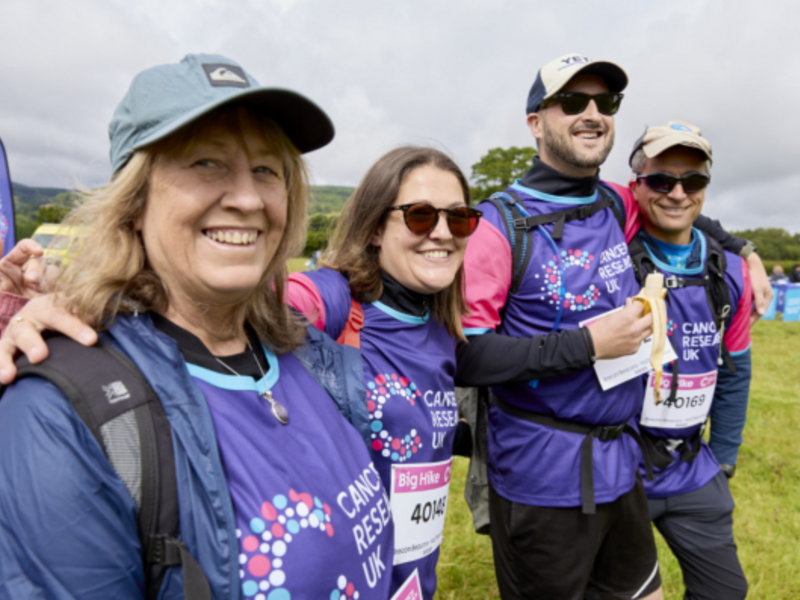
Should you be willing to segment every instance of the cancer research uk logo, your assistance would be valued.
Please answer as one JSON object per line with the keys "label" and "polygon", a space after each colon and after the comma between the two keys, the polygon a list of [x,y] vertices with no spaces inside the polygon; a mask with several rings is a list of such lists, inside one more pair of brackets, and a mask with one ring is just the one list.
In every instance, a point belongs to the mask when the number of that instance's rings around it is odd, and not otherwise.
{"label": "cancer research uk logo", "polygon": [[574,294],[566,290],[564,284],[565,272],[571,268],[581,268],[586,270],[590,269],[594,255],[582,249],[569,249],[561,251],[561,256],[553,255],[552,259],[542,266],[544,273],[534,275],[544,280],[540,290],[545,293],[542,299],[557,308],[561,305],[566,309],[577,311],[587,310],[595,305],[601,293],[593,283],[582,294]]}
{"label": "cancer research uk logo", "polygon": [[[291,548],[295,575],[299,564],[304,565],[305,554],[322,540],[334,538],[331,506],[316,496],[290,488],[287,494],[278,494],[262,503],[259,514],[250,520],[248,530],[236,530],[240,546],[239,563],[242,594],[245,598],[255,600],[306,600],[292,594],[285,563]],[[350,522],[339,523],[339,527],[352,527],[352,535],[345,534],[345,539],[354,541],[360,559],[366,585],[373,589],[387,572],[385,556],[380,546],[391,521],[391,508],[379,475],[371,462],[348,486],[337,495],[337,504]],[[359,600],[361,594],[353,578],[340,571],[324,598],[331,600]],[[343,561],[342,570],[349,566],[358,569],[358,564],[346,565]],[[316,534],[316,541],[304,538]],[[303,536],[303,541],[298,545],[298,536]]]}
{"label": "cancer research uk logo", "polygon": [[372,441],[371,445],[372,449],[393,462],[404,462],[412,457],[423,445],[418,431],[412,428],[407,432],[395,437],[389,433],[383,420],[385,404],[394,397],[407,402],[412,407],[423,397],[415,383],[395,373],[377,374],[367,385],[367,406],[369,414]]}
{"label": "cancer research uk logo", "polygon": [[[335,536],[331,520],[331,508],[317,497],[290,489],[288,495],[279,494],[261,504],[261,514],[251,519],[249,525],[250,532],[237,530],[241,552],[239,557],[243,596],[256,600],[291,600],[291,594],[285,586],[287,579],[283,563],[294,537],[306,531],[317,531],[331,537]],[[350,594],[350,599],[358,596]],[[340,594],[337,598],[346,598]]]}

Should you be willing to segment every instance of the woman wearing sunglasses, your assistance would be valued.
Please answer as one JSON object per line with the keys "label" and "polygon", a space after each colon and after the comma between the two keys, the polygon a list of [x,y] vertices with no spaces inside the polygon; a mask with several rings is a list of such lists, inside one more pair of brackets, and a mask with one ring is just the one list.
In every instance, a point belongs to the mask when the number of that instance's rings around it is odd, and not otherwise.
{"label": "woman wearing sunglasses", "polygon": [[367,390],[366,406],[370,424],[372,457],[390,497],[396,528],[395,556],[392,577],[392,595],[401,585],[420,585],[422,598],[432,599],[436,588],[435,567],[443,530],[454,441],[469,439],[466,423],[459,428],[454,386],[456,340],[463,339],[460,320],[464,307],[462,296],[463,274],[462,264],[468,236],[476,230],[481,213],[469,206],[469,184],[453,160],[438,150],[422,147],[401,147],[386,154],[371,168],[341,213],[322,270],[291,274],[287,299],[315,325],[342,343],[360,347]]}

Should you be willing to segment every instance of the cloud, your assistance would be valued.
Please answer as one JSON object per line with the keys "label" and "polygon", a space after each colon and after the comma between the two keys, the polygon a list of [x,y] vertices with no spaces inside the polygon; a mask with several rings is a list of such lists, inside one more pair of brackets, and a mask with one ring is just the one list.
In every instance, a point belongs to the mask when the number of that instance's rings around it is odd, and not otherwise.
{"label": "cloud", "polygon": [[106,125],[134,74],[154,64],[177,61],[188,52],[217,52],[237,60],[263,84],[293,88],[309,96],[329,112],[338,130],[333,144],[308,156],[317,182],[353,185],[381,153],[403,143],[431,143],[449,150],[466,172],[492,146],[533,145],[525,124],[524,103],[539,66],[568,51],[614,60],[624,66],[632,79],[617,120],[617,145],[601,173],[612,180],[626,181],[629,149],[646,125],[680,119],[699,125],[715,147],[714,181],[709,192],[709,210],[717,210],[711,191],[734,211],[723,212],[731,223],[761,222],[800,231],[791,203],[800,191],[795,175],[800,149],[790,133],[800,125],[794,101],[800,91],[800,43],[792,25],[800,14],[800,5],[772,0],[755,4],[738,0],[677,0],[666,4],[640,0],[576,0],[560,4],[514,0],[436,0],[377,3],[366,0],[175,0],[171,2],[112,0],[4,0],[4,18],[0,25],[0,49],[7,58],[0,63],[0,134],[9,153],[14,180],[30,185],[71,185],[76,176],[91,186],[108,179]]}

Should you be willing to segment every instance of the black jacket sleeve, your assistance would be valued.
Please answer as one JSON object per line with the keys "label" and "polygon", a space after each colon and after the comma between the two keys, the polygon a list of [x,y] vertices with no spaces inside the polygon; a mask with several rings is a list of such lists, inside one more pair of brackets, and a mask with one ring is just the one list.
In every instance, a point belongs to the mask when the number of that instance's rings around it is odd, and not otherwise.
{"label": "black jacket sleeve", "polygon": [[713,220],[706,216],[701,214],[694,222],[695,227],[720,243],[724,249],[738,255],[746,243],[746,240],[739,238],[728,233],[722,226],[718,220]]}
{"label": "black jacket sleeve", "polygon": [[582,328],[524,338],[516,338],[490,332],[484,335],[469,337],[467,342],[459,342],[457,350],[456,384],[463,386],[478,386],[520,382],[566,374],[589,367],[593,364],[594,350],[588,330]]}

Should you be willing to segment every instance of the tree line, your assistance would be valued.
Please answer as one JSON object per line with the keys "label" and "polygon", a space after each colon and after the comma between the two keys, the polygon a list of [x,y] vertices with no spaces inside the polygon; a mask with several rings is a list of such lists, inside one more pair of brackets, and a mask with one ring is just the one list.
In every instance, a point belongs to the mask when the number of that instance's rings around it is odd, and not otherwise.
{"label": "tree line", "polygon": [[[533,147],[492,148],[477,162],[471,166],[471,196],[474,202],[478,202],[508,187],[528,170],[537,152]],[[73,191],[44,188],[30,188],[14,185],[17,239],[31,236],[38,225],[45,223],[59,223],[74,205],[78,197]],[[339,186],[313,186],[309,209],[309,223],[307,241],[303,255],[310,256],[316,251],[325,249],[341,208],[352,193],[354,188]],[[781,228],[760,228],[730,232],[735,235],[755,242],[759,248],[758,252],[763,259],[771,261],[800,261],[800,233],[793,234]]]}

